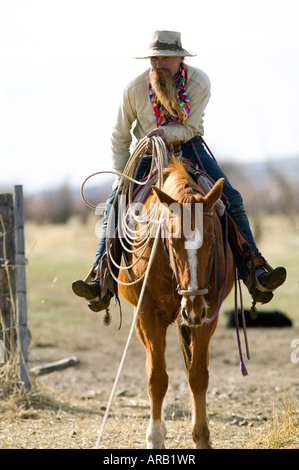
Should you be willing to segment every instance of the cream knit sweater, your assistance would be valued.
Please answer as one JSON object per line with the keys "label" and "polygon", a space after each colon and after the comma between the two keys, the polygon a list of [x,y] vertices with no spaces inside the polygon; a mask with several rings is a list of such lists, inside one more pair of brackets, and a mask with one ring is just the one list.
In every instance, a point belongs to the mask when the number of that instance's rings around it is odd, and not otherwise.
{"label": "cream knit sweater", "polygon": [[[131,129],[137,140],[140,140],[157,127],[153,109],[149,96],[149,76],[150,68],[142,74],[130,82],[123,92],[123,96],[119,108],[116,123],[113,129],[111,138],[112,160],[113,169],[122,172],[130,156],[130,148],[132,141]],[[196,136],[203,135],[204,131],[203,122],[204,112],[210,97],[210,81],[207,75],[199,69],[185,64],[188,76],[188,80],[186,90],[190,100],[190,113],[187,120],[182,124],[168,124],[163,126],[165,138],[172,143],[185,142]]]}

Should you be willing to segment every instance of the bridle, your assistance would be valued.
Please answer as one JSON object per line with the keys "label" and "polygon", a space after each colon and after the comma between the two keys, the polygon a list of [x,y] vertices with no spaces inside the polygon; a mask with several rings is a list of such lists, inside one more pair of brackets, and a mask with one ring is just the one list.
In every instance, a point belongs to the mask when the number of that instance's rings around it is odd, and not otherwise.
{"label": "bridle", "polygon": [[[172,270],[169,253],[171,253],[172,258],[173,262],[173,273],[177,283],[176,287],[177,293],[182,296],[208,295],[208,288],[206,287],[201,289],[191,290],[193,289],[183,290],[180,288],[178,272],[172,247],[170,245],[170,251],[168,252],[165,241],[161,233],[162,239],[162,243],[164,251],[168,258],[171,270]],[[227,213],[225,210],[224,215],[225,224],[224,235],[225,266],[225,275],[223,287],[221,297],[218,304],[216,310],[211,318],[205,318],[205,322],[211,323],[217,317],[224,299],[227,284],[228,272],[228,228]],[[212,266],[213,262],[213,254],[215,250],[217,254],[216,261],[218,257],[218,252],[216,242],[216,236],[215,239],[212,250],[212,254],[210,260],[210,264],[209,268],[207,286],[209,281]],[[213,211],[208,212],[204,211],[203,215],[210,217],[214,216],[213,215]],[[204,195],[201,190],[195,187],[189,189],[191,189],[195,191]]]}
{"label": "bridle", "polygon": [[[207,295],[209,291],[207,287],[199,289],[191,289],[193,288],[185,289],[181,289],[176,261],[175,254],[174,256],[173,248],[171,244],[169,244],[169,252],[167,249],[165,242],[165,237],[163,240],[164,252],[168,254],[169,265],[173,271],[173,274],[176,281],[176,289],[177,293],[181,296],[188,296]],[[209,264],[208,276],[206,285],[208,286],[211,273],[214,256],[216,246],[216,242],[215,240],[212,246],[212,251]],[[203,214],[204,216],[213,217],[214,211],[204,211]]]}

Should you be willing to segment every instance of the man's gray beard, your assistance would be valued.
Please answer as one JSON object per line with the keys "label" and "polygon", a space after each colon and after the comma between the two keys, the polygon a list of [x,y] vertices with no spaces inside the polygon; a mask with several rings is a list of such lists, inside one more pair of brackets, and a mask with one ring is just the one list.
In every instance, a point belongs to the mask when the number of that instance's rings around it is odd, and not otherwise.
{"label": "man's gray beard", "polygon": [[150,75],[151,82],[152,88],[158,99],[170,114],[182,120],[182,113],[178,98],[177,92],[173,77],[169,69],[159,68],[161,69],[153,69]]}

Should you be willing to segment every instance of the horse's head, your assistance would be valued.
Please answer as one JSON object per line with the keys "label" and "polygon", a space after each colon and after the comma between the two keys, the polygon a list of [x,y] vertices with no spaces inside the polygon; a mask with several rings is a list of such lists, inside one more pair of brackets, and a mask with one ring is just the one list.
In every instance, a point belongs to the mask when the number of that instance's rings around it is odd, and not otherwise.
{"label": "horse's head", "polygon": [[154,188],[159,200],[173,216],[169,220],[167,241],[171,268],[175,274],[178,286],[178,294],[182,296],[181,305],[181,313],[183,321],[190,326],[201,326],[209,313],[209,305],[206,298],[213,260],[212,253],[215,242],[215,238],[213,210],[216,203],[221,196],[224,179],[219,179],[206,196],[188,186],[176,199],[158,188]]}

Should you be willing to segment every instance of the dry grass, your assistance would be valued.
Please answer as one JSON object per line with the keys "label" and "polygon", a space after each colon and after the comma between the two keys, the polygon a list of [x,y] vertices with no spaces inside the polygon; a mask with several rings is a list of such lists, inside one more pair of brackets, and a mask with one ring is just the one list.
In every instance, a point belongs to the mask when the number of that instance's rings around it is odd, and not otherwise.
{"label": "dry grass", "polygon": [[[70,397],[39,383],[33,376],[30,390],[26,390],[19,382],[15,370],[15,366],[9,371],[11,364],[5,364],[6,372],[1,374],[0,379],[1,392],[0,401],[0,449],[46,449],[93,448],[99,424],[99,413],[84,406],[75,406]],[[97,415],[97,420],[93,418]]]}
{"label": "dry grass", "polygon": [[282,395],[282,396],[280,401],[276,402],[273,406],[273,413],[272,418],[269,422],[267,428],[254,434],[249,442],[250,448],[277,449],[298,449],[299,445],[299,410],[297,402],[293,397],[286,393]]}

